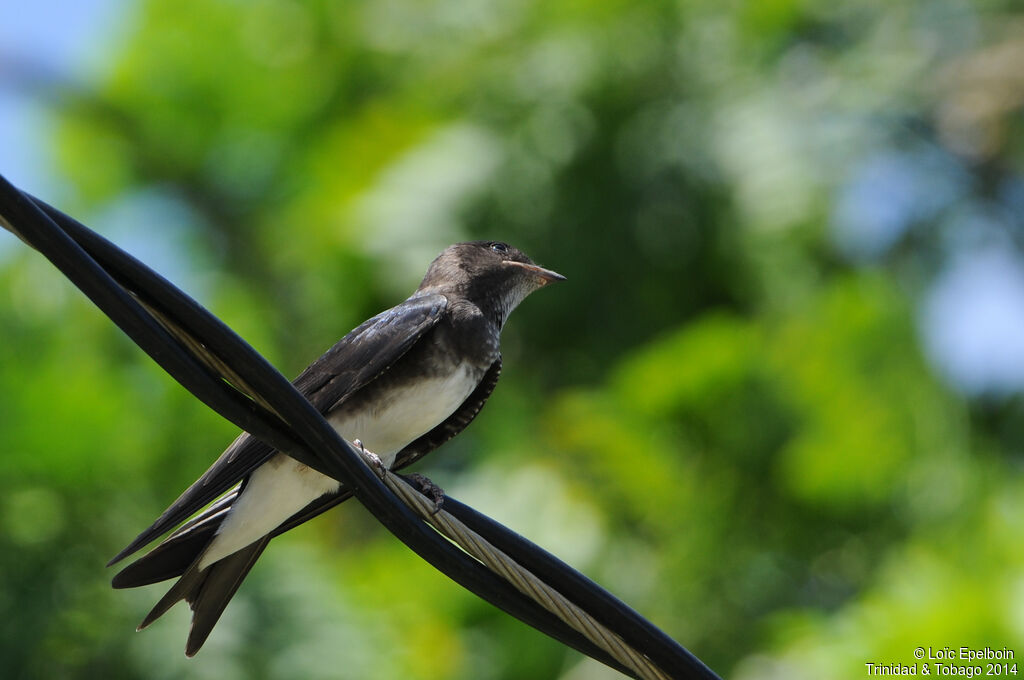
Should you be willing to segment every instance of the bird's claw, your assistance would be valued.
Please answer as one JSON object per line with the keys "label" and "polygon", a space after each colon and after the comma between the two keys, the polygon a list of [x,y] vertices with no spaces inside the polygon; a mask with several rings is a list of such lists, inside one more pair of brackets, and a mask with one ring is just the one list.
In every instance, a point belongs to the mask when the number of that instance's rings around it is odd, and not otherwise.
{"label": "bird's claw", "polygon": [[387,473],[387,469],[383,462],[378,455],[366,449],[360,439],[354,439],[352,443],[357,447],[370,468],[376,473],[382,481]]}
{"label": "bird's claw", "polygon": [[445,496],[443,489],[427,477],[417,472],[402,476],[408,481],[415,486],[420,493],[433,501],[434,506],[431,512],[431,516],[437,514],[440,510],[443,504]]}

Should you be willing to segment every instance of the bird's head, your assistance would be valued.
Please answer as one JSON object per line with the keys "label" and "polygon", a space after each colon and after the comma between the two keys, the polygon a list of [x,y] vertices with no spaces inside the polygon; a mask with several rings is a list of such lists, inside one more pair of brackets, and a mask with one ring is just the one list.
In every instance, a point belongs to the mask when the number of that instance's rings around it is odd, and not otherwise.
{"label": "bird's head", "polygon": [[566,279],[562,275],[537,265],[523,252],[503,242],[491,241],[476,241],[455,244],[445,249],[431,264],[420,286],[419,291],[441,292],[452,291],[463,295],[496,321],[502,327],[512,310],[532,292],[550,283]]}

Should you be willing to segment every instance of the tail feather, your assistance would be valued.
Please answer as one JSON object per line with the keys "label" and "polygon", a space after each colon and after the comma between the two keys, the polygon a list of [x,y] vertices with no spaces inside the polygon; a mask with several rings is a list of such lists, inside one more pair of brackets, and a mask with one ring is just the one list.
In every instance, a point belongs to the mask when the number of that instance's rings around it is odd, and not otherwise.
{"label": "tail feather", "polygon": [[267,536],[203,569],[198,568],[201,558],[216,535],[234,500],[233,496],[224,502],[216,504],[186,524],[144,556],[123,569],[113,578],[112,585],[116,588],[127,588],[147,585],[176,577],[180,577],[139,624],[138,631],[146,628],[178,602],[184,599],[193,611],[193,618],[185,654],[191,657],[199,651],[229,602],[271,538]]}
{"label": "tail feather", "polygon": [[198,570],[198,558],[193,563],[156,604],[137,627],[137,632],[145,629],[166,612],[175,604],[183,599],[187,601],[200,591],[206,579],[208,570]]}
{"label": "tail feather", "polygon": [[186,647],[186,655],[191,657],[199,651],[242,582],[272,538],[349,498],[352,493],[346,490],[320,497],[283,523],[274,531],[246,547],[202,569],[198,566],[204,553],[215,537],[237,496],[237,492],[228,495],[182,526],[148,553],[123,569],[112,579],[114,588],[131,588],[180,577],[139,624],[138,631],[146,628],[178,602],[184,599],[193,611],[192,623]]}
{"label": "tail feather", "polygon": [[164,614],[177,602],[185,600],[193,611],[192,623],[186,646],[186,655],[190,657],[195,655],[203,645],[234,594],[269,542],[269,536],[264,538],[202,570],[198,566],[199,560],[198,556],[177,581],[157,603],[138,626],[137,630],[143,630]]}
{"label": "tail feather", "polygon": [[182,597],[188,602],[193,612],[192,624],[186,646],[186,656],[191,657],[195,655],[205,642],[232,597],[269,542],[269,536],[264,538],[202,570],[202,579],[191,589],[182,593]]}

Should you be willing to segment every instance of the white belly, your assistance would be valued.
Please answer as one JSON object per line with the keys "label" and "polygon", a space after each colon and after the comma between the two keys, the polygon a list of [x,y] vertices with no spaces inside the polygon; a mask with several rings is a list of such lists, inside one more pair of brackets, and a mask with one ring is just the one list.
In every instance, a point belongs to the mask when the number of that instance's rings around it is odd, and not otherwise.
{"label": "white belly", "polygon": [[385,398],[377,400],[375,408],[352,413],[340,408],[327,419],[346,440],[360,439],[366,449],[376,453],[389,468],[396,454],[409,443],[445,420],[462,404],[476,386],[477,381],[467,366],[464,365],[446,376],[421,380],[408,387],[394,390]]}
{"label": "white belly", "polygon": [[[388,468],[392,465],[398,452],[408,444],[441,423],[462,404],[477,384],[469,368],[464,365],[447,376],[417,381],[413,386],[397,389],[377,400],[375,409],[365,408],[353,413],[340,408],[327,419],[345,440],[360,439],[366,449],[377,454]],[[243,492],[234,502],[230,513],[201,559],[200,568],[204,568],[261,538],[315,499],[338,488],[339,483],[283,454],[278,454],[252,472]]]}

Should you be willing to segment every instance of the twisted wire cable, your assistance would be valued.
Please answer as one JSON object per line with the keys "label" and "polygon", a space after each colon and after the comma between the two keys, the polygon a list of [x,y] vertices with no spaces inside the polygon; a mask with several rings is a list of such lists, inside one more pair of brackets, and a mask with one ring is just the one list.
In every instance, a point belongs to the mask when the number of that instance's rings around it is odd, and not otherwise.
{"label": "twisted wire cable", "polygon": [[366,463],[380,475],[385,485],[411,509],[440,533],[513,585],[516,589],[542,606],[628,667],[644,680],[672,680],[649,659],[626,643],[618,636],[564,596],[446,511],[443,506],[439,508],[400,476],[378,467],[368,451],[360,451]]}

